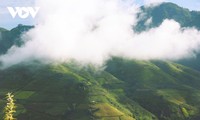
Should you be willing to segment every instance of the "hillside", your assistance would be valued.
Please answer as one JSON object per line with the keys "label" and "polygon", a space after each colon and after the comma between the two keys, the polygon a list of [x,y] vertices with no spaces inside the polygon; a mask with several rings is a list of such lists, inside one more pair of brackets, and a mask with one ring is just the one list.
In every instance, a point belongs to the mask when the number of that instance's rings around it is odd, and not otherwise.
{"label": "hillside", "polygon": [[[183,27],[194,27],[200,30],[200,25],[199,21],[200,17],[200,12],[196,11],[191,11],[188,9],[180,7],[177,5],[173,3],[165,2],[167,3],[161,3],[163,4],[153,7],[147,7],[143,6],[141,7],[141,11],[138,15],[138,19],[139,17],[140,19],[136,27],[135,28],[136,31],[140,32],[146,30],[150,28],[157,27],[166,19],[172,19],[178,22]],[[145,22],[149,19],[151,19],[152,17],[152,23],[148,25],[145,25]]]}
{"label": "hillside", "polygon": [[[107,70],[108,71],[115,76],[120,79],[127,82],[129,86],[126,87],[128,96],[138,102],[140,105],[156,115],[160,119],[166,119],[173,120],[185,119],[181,115],[181,109],[186,107],[187,110],[191,110],[190,113],[192,114],[198,111],[198,105],[194,105],[194,103],[198,103],[199,86],[200,81],[199,80],[200,76],[199,72],[195,71],[183,66],[174,63],[158,61],[153,61],[149,62],[145,61],[138,61],[126,60],[117,58],[107,63],[109,64]],[[200,113],[195,113],[198,114]]]}
{"label": "hillside", "polygon": [[[14,66],[5,70],[0,71],[0,78],[1,108],[2,110],[3,101],[5,100],[4,96],[6,92],[10,91],[14,93],[17,102],[18,109],[17,118],[21,120],[31,119],[32,120],[42,120],[40,119],[49,120],[89,120],[98,119],[113,120],[117,119],[126,120],[134,120],[133,114],[124,104],[119,102],[117,97],[121,97],[124,95],[117,95],[115,91],[111,92],[110,90],[103,87],[104,86],[113,84],[113,87],[118,84],[120,87],[124,87],[123,82],[119,80],[110,74],[104,71],[100,72],[91,67],[79,69],[76,65],[61,64],[59,65],[49,65],[45,66],[36,64],[32,64],[30,65],[20,65]],[[141,114],[145,114],[140,117],[149,117],[154,116],[134,102],[130,100],[130,103],[138,108],[136,111]],[[115,88],[114,90],[118,90],[123,92],[123,90],[119,88]]]}
{"label": "hillside", "polygon": [[[17,109],[15,116],[18,120],[200,120],[200,56],[197,52],[197,58],[185,59],[178,61],[163,61],[157,60],[147,61],[128,59],[117,57],[113,57],[105,63],[104,69],[91,65],[82,66],[75,62],[43,64],[37,61],[18,64],[5,69],[0,69],[0,119],[2,119],[4,106],[6,105],[6,101],[5,94],[12,91],[16,99]],[[200,12],[194,11],[189,11],[188,9],[182,8],[172,3],[164,3],[158,6],[150,8],[145,7],[141,7],[142,12],[137,15],[141,19],[135,29],[138,33],[160,25],[164,19],[173,19],[180,23],[182,27],[194,27],[200,30],[200,25],[199,21],[200,17]],[[13,45],[20,46],[24,44],[24,42],[20,37],[20,36],[35,26],[19,25],[11,30],[0,28],[0,55],[5,54]],[[146,27],[145,22],[152,17],[152,23],[147,26]]]}
{"label": "hillside", "polygon": [[94,67],[90,66],[81,68],[73,63],[64,64],[40,65],[37,63],[18,65],[0,71],[0,90],[1,110],[5,104],[5,94],[8,92],[13,92],[17,100],[16,102],[18,107],[17,118],[21,120],[29,119],[34,120],[44,119],[53,120],[94,120],[98,119],[101,120],[119,120],[117,119],[126,120],[154,120],[159,119],[166,120],[170,120],[174,119],[179,120],[183,120],[190,117],[192,120],[199,119],[200,87],[200,73],[186,67],[176,64],[168,62],[152,61],[151,62],[143,61],[127,60],[120,58],[113,58],[112,60],[108,61],[107,68],[100,71]]}
{"label": "hillside", "polygon": [[[165,2],[167,3],[161,3],[163,4],[153,7],[147,7],[143,6],[141,7],[141,11],[138,15],[138,19],[139,17],[140,19],[138,23],[135,27],[134,30],[138,32],[141,32],[147,30],[151,28],[157,27],[166,19],[172,19],[178,22],[183,27],[193,27],[199,30],[200,30],[200,21],[199,23],[200,17],[200,12],[198,11],[191,11],[188,9],[180,7],[177,5],[173,3]],[[183,59],[175,62],[187,66],[200,71],[200,62],[199,64],[200,59],[200,55],[199,53],[195,53],[197,54],[195,58]],[[151,19],[152,21],[153,22],[148,25],[144,24],[147,23],[145,22]]]}
{"label": "hillside", "polygon": [[9,31],[4,28],[1,28],[0,26],[0,32],[2,32]]}
{"label": "hillside", "polygon": [[0,28],[0,55],[5,54],[9,48],[11,48],[13,45],[20,46],[25,42],[20,39],[20,38],[23,33],[28,31],[30,29],[34,27],[32,26],[30,26],[22,25],[21,24],[19,25],[18,26],[14,28],[9,31],[3,28]]}

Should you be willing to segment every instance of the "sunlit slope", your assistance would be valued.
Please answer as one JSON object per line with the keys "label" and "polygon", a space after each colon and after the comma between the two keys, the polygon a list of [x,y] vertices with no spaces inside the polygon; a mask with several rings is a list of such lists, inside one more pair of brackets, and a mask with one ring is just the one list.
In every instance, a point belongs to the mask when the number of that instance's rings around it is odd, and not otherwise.
{"label": "sunlit slope", "polygon": [[108,61],[106,70],[99,70],[91,65],[86,67],[80,67],[75,64],[62,64],[40,65],[38,63],[22,65],[17,65],[0,71],[0,107],[2,111],[5,104],[5,94],[8,92],[13,92],[18,106],[16,115],[19,120],[78,120],[121,120],[154,120],[158,119],[165,120],[183,120],[191,118],[192,119],[198,119],[200,98],[200,74],[196,71],[180,65],[168,62],[153,61],[149,62],[145,61],[127,60],[119,58],[113,58],[112,60]]}
{"label": "sunlit slope", "polygon": [[[76,66],[62,64],[58,65],[50,65],[42,66],[34,64],[30,65],[19,65],[0,71],[0,100],[1,102],[0,107],[2,111],[5,104],[5,94],[8,92],[12,92],[14,93],[17,105],[17,113],[16,115],[19,120],[88,120],[92,119],[107,120],[118,120],[119,118],[122,120],[135,120],[135,118],[132,111],[128,109],[125,105],[117,100],[121,95],[114,94],[102,86],[111,83],[121,84],[121,81],[115,78],[111,74],[104,72],[99,72],[92,68],[81,68],[72,69]],[[137,104],[133,102],[129,102],[138,106],[139,112],[147,113],[147,117],[152,116],[149,112],[145,110]]]}
{"label": "sunlit slope", "polygon": [[127,86],[125,89],[127,97],[139,103],[143,107],[155,115],[160,119],[167,120],[182,120],[192,118],[190,119],[195,119],[195,118],[199,119],[198,114],[199,116],[200,94],[200,73],[184,66],[169,62],[153,61],[149,62],[145,61],[141,61],[127,60],[119,58],[114,58],[108,62],[108,66],[106,70],[107,71],[112,74],[119,79],[126,82]]}

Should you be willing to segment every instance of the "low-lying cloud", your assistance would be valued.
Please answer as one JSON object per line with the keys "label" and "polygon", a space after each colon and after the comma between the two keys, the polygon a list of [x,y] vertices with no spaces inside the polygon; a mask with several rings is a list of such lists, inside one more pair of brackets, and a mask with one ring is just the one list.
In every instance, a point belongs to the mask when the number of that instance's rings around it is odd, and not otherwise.
{"label": "low-lying cloud", "polygon": [[3,63],[4,67],[10,66],[16,64],[33,60],[63,62],[72,59],[84,63],[102,64],[106,60],[110,58],[110,56],[121,56],[129,58],[145,60],[156,59],[162,59],[174,60],[194,56],[194,52],[199,51],[200,45],[200,32],[193,28],[181,28],[178,22],[171,20],[165,20],[160,26],[141,33],[134,33],[133,28],[137,23],[137,14],[139,11],[139,7],[134,4],[133,2],[121,0],[58,0],[54,1],[46,0],[37,0],[36,5],[41,7],[36,27],[24,35],[23,39],[27,41],[25,45],[19,48],[20,47],[13,46],[6,55],[0,56],[0,61]]}

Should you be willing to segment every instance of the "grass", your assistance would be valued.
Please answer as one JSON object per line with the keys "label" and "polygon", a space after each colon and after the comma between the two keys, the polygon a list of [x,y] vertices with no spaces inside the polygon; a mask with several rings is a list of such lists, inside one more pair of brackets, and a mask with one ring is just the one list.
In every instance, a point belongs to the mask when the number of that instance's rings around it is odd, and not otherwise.
{"label": "grass", "polygon": [[186,101],[184,97],[180,91],[173,89],[161,89],[163,90],[158,90],[158,93],[160,96],[164,96],[165,99],[169,100],[169,101],[174,103],[178,105],[185,104],[186,104]]}
{"label": "grass", "polygon": [[27,99],[35,93],[36,92],[30,91],[17,91],[15,94],[15,99]]}
{"label": "grass", "polygon": [[123,120],[136,120],[132,118],[133,117],[128,116],[121,112],[119,110],[112,106],[106,103],[100,103],[102,104],[97,104],[91,107],[95,110],[94,115],[95,117],[100,118],[104,120],[117,120],[121,118]]}
{"label": "grass", "polygon": [[[116,120],[120,119],[125,120],[156,120],[161,119],[165,120],[170,119],[184,120],[188,115],[188,118],[199,115],[198,114],[200,99],[199,90],[197,87],[200,83],[200,74],[196,71],[191,70],[186,67],[172,63],[156,61],[148,61],[126,60],[119,58],[113,58],[113,60],[109,61],[105,70],[99,70],[91,66],[87,67],[76,67],[76,65],[62,63],[64,64],[42,65],[18,65],[4,70],[0,70],[0,99],[3,103],[0,103],[0,109],[1,111],[5,103],[4,94],[10,91],[14,93],[19,107],[17,117],[19,119],[27,119],[36,120],[41,119],[56,120],[54,119],[62,120],[66,119],[81,120],[95,119],[106,120]],[[90,111],[96,109],[97,110],[92,112]],[[189,85],[187,81],[191,81]],[[13,77],[16,78],[14,81]]]}

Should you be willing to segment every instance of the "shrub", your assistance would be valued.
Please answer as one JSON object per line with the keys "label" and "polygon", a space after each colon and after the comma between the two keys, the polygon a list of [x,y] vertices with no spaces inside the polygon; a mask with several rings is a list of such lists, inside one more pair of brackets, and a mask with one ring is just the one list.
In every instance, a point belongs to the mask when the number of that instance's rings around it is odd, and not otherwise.
{"label": "shrub", "polygon": [[16,118],[14,118],[14,113],[16,112],[15,108],[16,110],[15,100],[14,99],[14,95],[11,93],[7,93],[6,97],[7,101],[7,103],[4,109],[4,120],[16,120]]}

